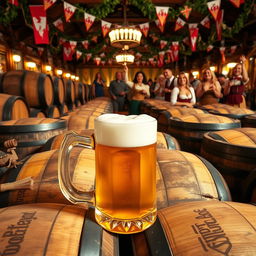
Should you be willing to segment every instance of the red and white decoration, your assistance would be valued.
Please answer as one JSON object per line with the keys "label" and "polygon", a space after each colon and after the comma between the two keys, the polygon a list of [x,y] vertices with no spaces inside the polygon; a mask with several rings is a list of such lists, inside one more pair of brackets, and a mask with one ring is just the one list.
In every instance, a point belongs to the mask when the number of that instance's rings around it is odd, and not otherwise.
{"label": "red and white decoration", "polygon": [[107,22],[102,20],[101,23],[101,25],[103,37],[105,37],[108,33],[110,31],[111,23]]}
{"label": "red and white decoration", "polygon": [[233,45],[235,46],[231,46],[230,51],[231,55],[232,54],[236,51],[237,48],[237,45]]}
{"label": "red and white decoration", "polygon": [[177,21],[176,19],[175,27],[174,31],[178,31],[179,29],[183,28],[186,23],[186,22],[179,17],[178,17]]}
{"label": "red and white decoration", "polygon": [[111,65],[112,65],[113,60],[112,59],[108,59],[108,64]]}
{"label": "red and white decoration", "polygon": [[142,56],[142,54],[138,52],[135,54],[136,58],[140,59]]}
{"label": "red and white decoration", "polygon": [[72,52],[73,52],[77,45],[77,41],[69,41]]}
{"label": "red and white decoration", "polygon": [[58,19],[54,22],[53,23],[54,26],[61,31],[64,32],[64,26],[63,22],[61,18]]}
{"label": "red and white decoration", "polygon": [[63,45],[63,57],[64,61],[71,61],[72,59],[73,52],[72,50],[69,42],[65,42]]}
{"label": "red and white decoration", "polygon": [[208,29],[210,29],[210,20],[208,16],[206,16],[200,23],[201,25]]}
{"label": "red and white decoration", "polygon": [[179,12],[188,20],[189,17],[192,10],[192,8],[189,8],[186,4],[184,8],[184,9]]}
{"label": "red and white decoration", "polygon": [[222,39],[222,27],[224,12],[224,10],[220,10],[218,14],[218,16],[216,22],[216,23],[217,39],[220,40]]}
{"label": "red and white decoration", "polygon": [[208,2],[207,5],[208,5],[208,9],[214,18],[216,20],[217,20],[219,9],[220,11],[220,5],[221,1],[220,0],[216,0],[214,1]]}
{"label": "red and white decoration", "polygon": [[57,0],[44,0],[44,9],[46,10],[54,4]]}
{"label": "red and white decoration", "polygon": [[167,41],[163,40],[160,40],[160,49],[162,49],[167,45]]}
{"label": "red and white decoration", "polygon": [[86,61],[89,62],[90,58],[91,60],[92,54],[91,53],[87,53],[86,56]]}
{"label": "red and white decoration", "polygon": [[219,48],[222,59],[222,63],[225,63],[225,59],[226,61],[225,57],[225,53],[226,47],[221,47]]}
{"label": "red and white decoration", "polygon": [[12,4],[18,7],[19,3],[18,4],[18,0],[10,0],[8,1],[11,5]]}
{"label": "red and white decoration", "polygon": [[99,66],[101,62],[101,58],[99,57],[95,57],[94,59],[94,63],[95,62],[97,66]]}
{"label": "red and white decoration", "polygon": [[179,59],[179,43],[177,40],[176,42],[172,42],[171,48],[173,56],[173,61],[178,61]]}
{"label": "red and white decoration", "polygon": [[48,31],[47,21],[46,17],[46,13],[43,5],[38,5],[36,6],[29,6],[31,15],[32,16],[34,35],[35,43],[38,44],[49,44]]}
{"label": "red and white decoration", "polygon": [[241,3],[241,0],[230,0],[231,3],[237,8],[239,8]]}
{"label": "red and white decoration", "polygon": [[82,52],[77,50],[76,53],[76,58],[77,60],[81,57],[82,53]]}
{"label": "red and white decoration", "polygon": [[159,51],[158,65],[158,67],[162,67],[164,64],[164,59],[165,51],[161,51],[160,53]]}
{"label": "red and white decoration", "polygon": [[67,23],[74,14],[76,10],[76,7],[66,2],[64,2],[64,12],[66,21]]}
{"label": "red and white decoration", "polygon": [[190,38],[191,43],[191,47],[192,51],[196,51],[196,42],[198,37],[198,33],[199,29],[197,27],[198,24],[196,23],[190,23],[192,24],[188,24],[189,28]]}
{"label": "red and white decoration", "polygon": [[145,37],[147,37],[149,29],[149,23],[147,22],[148,23],[144,23],[139,25],[140,27],[141,32],[143,33]]}
{"label": "red and white decoration", "polygon": [[85,49],[88,49],[89,47],[89,41],[87,40],[85,40],[81,42]]}
{"label": "red and white decoration", "polygon": [[59,44],[61,45],[65,43],[66,41],[66,39],[62,38],[59,39]]}
{"label": "red and white decoration", "polygon": [[84,20],[87,32],[88,30],[89,32],[89,30],[94,22],[95,18],[96,17],[85,12],[84,15]]}
{"label": "red and white decoration", "polygon": [[166,20],[166,19],[168,15],[169,7],[165,7],[158,6],[154,7],[156,8],[156,13],[159,21],[162,27],[163,25],[164,27]]}
{"label": "red and white decoration", "polygon": [[209,52],[215,47],[212,45],[208,45],[207,50],[207,52]]}
{"label": "red and white decoration", "polygon": [[160,20],[155,20],[155,22],[157,26],[163,34],[164,31],[164,26],[161,25],[159,21]]}

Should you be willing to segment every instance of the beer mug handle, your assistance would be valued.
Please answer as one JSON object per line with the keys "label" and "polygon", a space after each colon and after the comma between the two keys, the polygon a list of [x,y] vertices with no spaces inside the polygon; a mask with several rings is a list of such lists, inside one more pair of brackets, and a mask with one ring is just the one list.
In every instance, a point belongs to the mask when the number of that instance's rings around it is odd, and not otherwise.
{"label": "beer mug handle", "polygon": [[59,185],[61,190],[63,194],[68,200],[74,204],[78,204],[85,203],[94,204],[94,190],[90,191],[83,192],[78,190],[72,183],[71,179],[70,160],[70,153],[73,147],[78,146],[93,149],[94,147],[94,140],[92,136],[81,136],[71,130],[70,132],[65,135],[61,144],[58,157],[58,173]]}

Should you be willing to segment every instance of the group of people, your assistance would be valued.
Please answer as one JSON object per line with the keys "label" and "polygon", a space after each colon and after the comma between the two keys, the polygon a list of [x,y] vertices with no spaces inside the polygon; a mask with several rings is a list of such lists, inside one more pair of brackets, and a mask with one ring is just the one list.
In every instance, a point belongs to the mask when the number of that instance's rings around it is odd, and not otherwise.
{"label": "group of people", "polygon": [[[202,80],[191,80],[185,72],[180,72],[177,78],[173,75],[171,70],[167,68],[164,70],[163,74],[159,75],[154,85],[152,80],[147,81],[145,74],[141,71],[136,73],[133,81],[128,81],[128,67],[124,65],[124,72],[116,72],[116,79],[110,82],[109,92],[112,100],[114,113],[123,111],[128,98],[129,114],[140,114],[140,104],[145,98],[149,98],[151,93],[155,99],[168,101],[173,105],[192,107],[197,103],[201,105],[212,104],[220,102],[239,107],[246,107],[244,93],[246,84],[250,81],[245,66],[245,57],[241,55],[240,62],[234,68],[232,72],[232,77],[229,79],[222,75],[216,77],[215,73],[208,68],[205,68],[202,73]],[[100,76],[94,82],[96,91],[99,83],[104,87],[104,83]]]}

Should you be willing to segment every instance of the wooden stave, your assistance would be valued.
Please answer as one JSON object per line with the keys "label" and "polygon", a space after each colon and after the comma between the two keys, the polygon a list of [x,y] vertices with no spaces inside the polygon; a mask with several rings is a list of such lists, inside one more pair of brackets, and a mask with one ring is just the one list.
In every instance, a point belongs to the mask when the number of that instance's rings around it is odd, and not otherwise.
{"label": "wooden stave", "polygon": [[245,117],[241,119],[242,127],[252,127],[256,128],[256,114],[254,115],[245,116]]}
{"label": "wooden stave", "polygon": [[[64,104],[65,96],[65,90],[63,80],[61,78],[54,76],[53,78],[52,76],[53,84],[54,94],[54,98],[53,105],[60,105]],[[62,90],[61,88],[62,86]]]}
{"label": "wooden stave", "polygon": [[[67,205],[55,204],[29,204],[31,205],[14,206],[5,208],[0,212],[2,221],[0,232],[4,237],[0,242],[3,251],[3,255],[44,255],[48,256],[53,255],[59,256],[66,255],[72,256],[85,255],[92,252],[95,255],[108,255],[119,256],[118,237],[103,230],[96,222],[94,216],[94,210],[90,209],[86,210],[80,207]],[[17,231],[18,236],[12,235],[17,238],[12,240],[12,236],[7,236],[8,227],[12,224],[16,224],[15,228],[21,227]],[[40,233],[40,240],[36,234],[39,229]],[[19,224],[26,222],[26,226]],[[20,246],[11,246],[14,244]]]}
{"label": "wooden stave", "polygon": [[63,80],[65,91],[65,102],[67,105],[71,105],[74,104],[75,100],[75,89],[73,81],[68,79],[62,78]]}

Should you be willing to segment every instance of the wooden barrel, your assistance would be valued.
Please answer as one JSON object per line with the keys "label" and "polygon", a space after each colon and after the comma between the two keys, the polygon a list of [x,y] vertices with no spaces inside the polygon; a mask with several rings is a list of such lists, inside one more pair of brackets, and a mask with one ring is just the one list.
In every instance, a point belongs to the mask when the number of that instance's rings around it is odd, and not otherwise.
{"label": "wooden barrel", "polygon": [[89,85],[88,84],[84,84],[85,90],[85,102],[88,102],[90,100],[89,97]]}
{"label": "wooden barrel", "polygon": [[8,94],[15,95],[19,95],[24,97],[28,103],[30,107],[43,108],[47,107],[53,103],[53,88],[52,81],[50,75],[32,71],[20,70],[13,71],[9,71],[5,73],[2,82],[1,87],[1,91]]}
{"label": "wooden barrel", "polygon": [[75,98],[79,100],[81,103],[82,104],[86,103],[85,102],[85,90],[84,85],[80,82],[76,82],[78,81],[74,82],[75,90]]}
{"label": "wooden barrel", "polygon": [[63,80],[65,91],[65,101],[69,106],[69,104],[72,105],[75,101],[75,88],[74,84],[72,80],[70,80],[63,78]]}
{"label": "wooden barrel", "polygon": [[90,115],[92,114],[86,115],[78,115],[74,114],[76,115],[71,115],[68,119],[68,125],[67,123],[68,129],[69,130],[73,130],[77,132],[79,132],[86,129],[94,129],[94,120],[100,115]]}
{"label": "wooden barrel", "polygon": [[58,77],[52,77],[53,82],[54,96],[54,105],[62,105],[64,103],[65,97],[65,93],[64,84],[62,79]]}
{"label": "wooden barrel", "polygon": [[68,107],[65,103],[63,104],[58,106],[59,112],[60,112],[60,116],[61,116],[65,115],[69,112]]}
{"label": "wooden barrel", "polygon": [[230,202],[223,202],[209,201],[207,202],[193,202],[181,203],[158,211],[158,220],[150,228],[143,232],[131,236],[133,244],[134,252],[134,256],[161,255],[180,255],[205,256],[230,255],[234,256],[249,255],[255,255],[256,249],[256,207],[252,205]]}
{"label": "wooden barrel", "polygon": [[241,119],[242,127],[252,127],[256,128],[256,114],[254,115],[245,116],[245,117]]}
{"label": "wooden barrel", "polygon": [[9,139],[15,138],[18,143],[16,150],[20,160],[21,159],[28,155],[36,152],[46,143],[48,139],[65,131],[66,129],[66,120],[61,120],[46,118],[25,118],[23,119],[7,121],[0,122],[0,144],[3,149],[3,142]]}
{"label": "wooden barrel", "polygon": [[200,149],[203,138],[204,133],[211,131],[216,131],[220,130],[236,128],[240,127],[240,121],[226,117],[203,113],[203,114],[186,115],[175,118],[170,118],[170,125],[167,132],[176,138],[180,144],[182,150],[194,153],[200,153]]}
{"label": "wooden barrel", "polygon": [[52,105],[50,106],[46,109],[44,111],[45,115],[49,118],[59,118],[61,115],[59,108],[55,105]]}
{"label": "wooden barrel", "polygon": [[30,117],[45,118],[46,116],[46,115],[41,109],[31,108],[30,109]]}
{"label": "wooden barrel", "polygon": [[245,198],[241,198],[241,190],[243,186],[243,183],[252,170],[256,168],[256,128],[239,128],[241,129],[236,129],[212,132],[210,132],[204,135],[203,141],[201,149],[201,155],[215,165],[222,174],[226,180],[230,188],[234,198],[241,201],[248,200]]}
{"label": "wooden barrel", "polygon": [[160,112],[157,121],[158,119],[158,130],[163,132],[167,132],[170,125],[170,117],[179,117],[183,115],[193,114],[197,114],[204,113],[204,111],[199,109],[192,108],[178,107],[172,106],[174,107],[168,108],[167,110]]}
{"label": "wooden barrel", "polygon": [[58,204],[29,204],[27,205],[14,206],[2,209],[0,212],[1,223],[0,230],[1,239],[0,241],[1,255],[26,255],[49,256],[53,255],[58,256],[97,255],[101,256],[106,255],[119,256],[118,241],[118,237],[105,231],[95,222],[93,209],[85,210],[84,208],[75,206]]}
{"label": "wooden barrel", "polygon": [[[157,205],[159,209],[182,201],[195,200],[230,200],[231,198],[227,186],[218,171],[209,163],[203,159],[188,153],[179,151],[159,149],[157,154]],[[8,205],[31,203],[37,202],[38,203],[46,202],[55,203],[69,203],[63,195],[59,187],[57,169],[58,171],[58,150],[52,150],[34,154],[19,167],[11,169],[0,178],[0,184],[18,181],[31,176],[33,177],[34,183],[33,189],[18,189],[0,193],[0,206],[4,207]],[[71,176],[76,188],[84,191],[85,189],[90,190],[94,189],[95,179],[95,151],[90,149],[86,149],[79,147],[75,147],[71,152],[70,161],[72,173]]]}
{"label": "wooden barrel", "polygon": [[6,94],[0,94],[0,120],[4,121],[9,120],[13,120],[18,119],[25,118],[29,117],[29,109],[27,104],[24,98],[20,96],[14,96]]}

